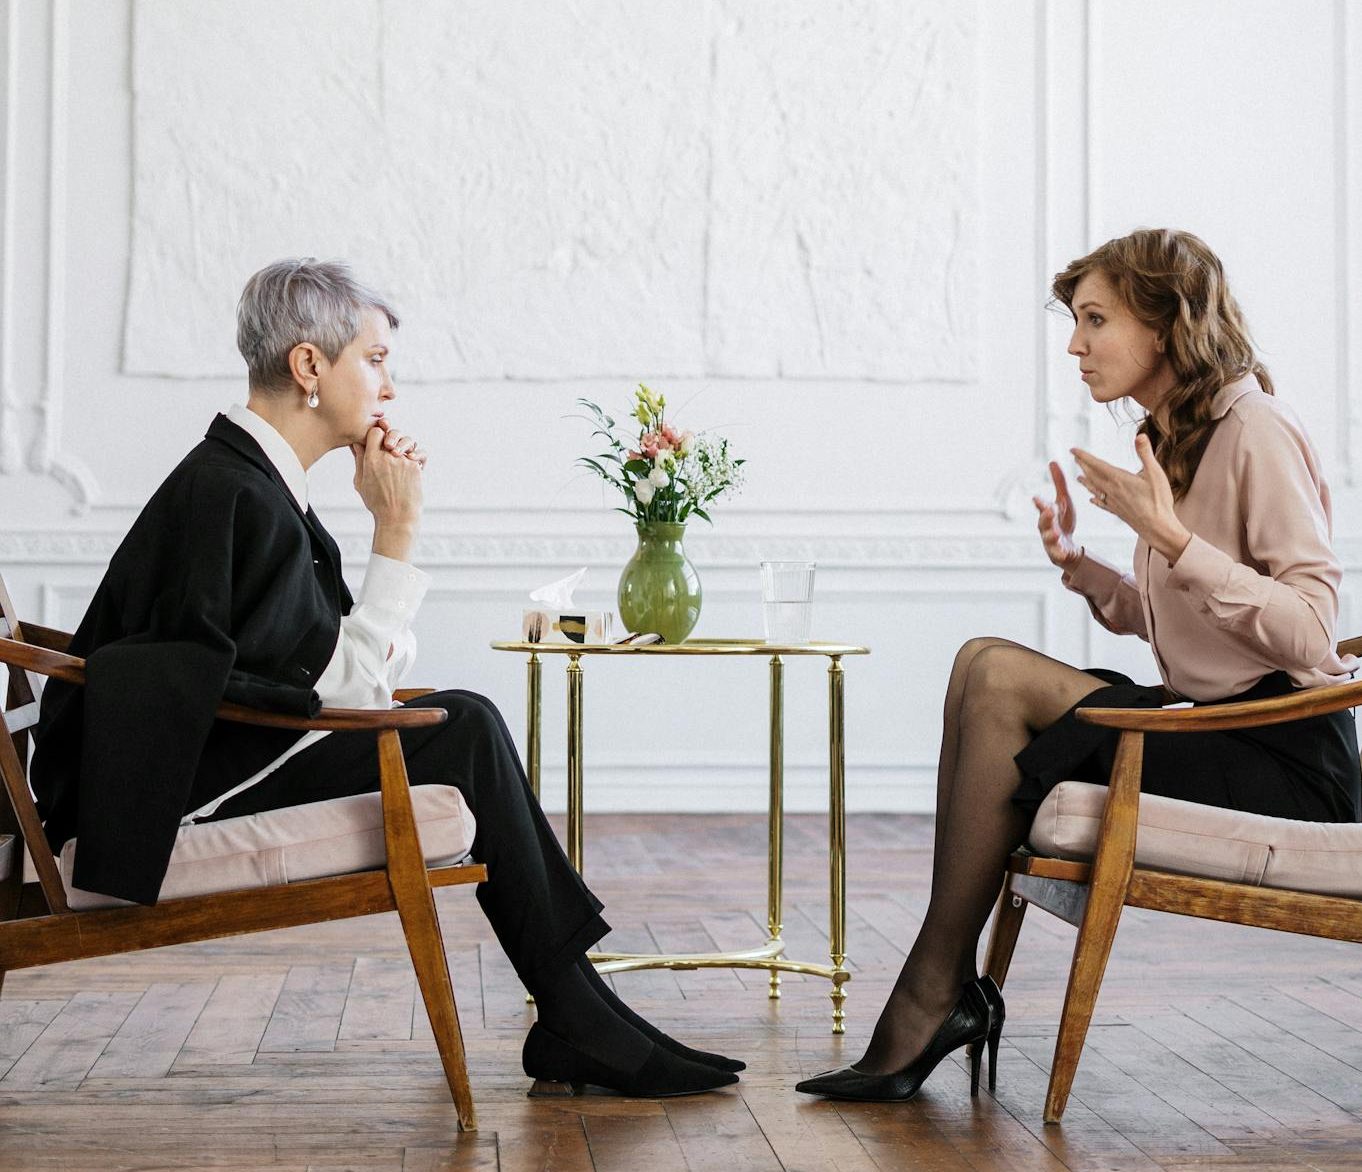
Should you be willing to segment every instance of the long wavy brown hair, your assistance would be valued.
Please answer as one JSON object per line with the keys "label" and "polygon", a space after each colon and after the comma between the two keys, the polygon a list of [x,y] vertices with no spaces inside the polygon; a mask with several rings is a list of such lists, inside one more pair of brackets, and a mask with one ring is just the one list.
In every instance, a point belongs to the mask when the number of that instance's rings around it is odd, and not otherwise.
{"label": "long wavy brown hair", "polygon": [[1057,274],[1052,283],[1053,297],[1071,310],[1076,286],[1088,274],[1100,273],[1114,286],[1123,303],[1137,319],[1157,332],[1177,382],[1166,400],[1167,432],[1161,431],[1152,414],[1146,416],[1137,431],[1148,436],[1177,500],[1186,494],[1217,422],[1211,415],[1213,397],[1223,386],[1252,373],[1267,394],[1275,392],[1266,368],[1257,360],[1241,310],[1229,290],[1221,261],[1202,240],[1190,233],[1171,229],[1142,229],[1106,243]]}

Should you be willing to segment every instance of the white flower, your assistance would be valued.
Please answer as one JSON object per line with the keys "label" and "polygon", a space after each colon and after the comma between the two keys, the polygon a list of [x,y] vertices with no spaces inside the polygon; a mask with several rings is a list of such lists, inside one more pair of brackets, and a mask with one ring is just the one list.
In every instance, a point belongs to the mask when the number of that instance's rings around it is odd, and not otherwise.
{"label": "white flower", "polygon": [[[655,466],[649,474],[647,479],[651,486],[658,488],[664,488],[669,484],[670,478],[668,473],[662,466]],[[650,490],[649,496],[653,495]]]}
{"label": "white flower", "polygon": [[693,450],[695,445],[695,436],[693,432],[689,431],[684,431],[680,437],[679,452],[682,457],[689,456]]}
{"label": "white flower", "polygon": [[633,486],[635,496],[639,503],[646,507],[653,499],[656,489],[650,479],[636,481]]}

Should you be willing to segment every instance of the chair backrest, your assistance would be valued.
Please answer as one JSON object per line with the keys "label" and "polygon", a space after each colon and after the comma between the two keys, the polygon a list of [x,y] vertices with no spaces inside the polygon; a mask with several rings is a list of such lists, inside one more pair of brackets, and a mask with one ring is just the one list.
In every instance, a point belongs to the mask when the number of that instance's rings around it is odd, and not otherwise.
{"label": "chair backrest", "polygon": [[[0,920],[14,918],[22,895],[24,847],[28,845],[43,895],[51,912],[67,911],[67,901],[56,865],[49,849],[27,779],[29,729],[38,722],[39,707],[30,673],[11,664],[3,721],[0,733],[0,836],[13,836],[7,851],[0,852]],[[0,638],[27,642],[3,579],[0,575]]]}

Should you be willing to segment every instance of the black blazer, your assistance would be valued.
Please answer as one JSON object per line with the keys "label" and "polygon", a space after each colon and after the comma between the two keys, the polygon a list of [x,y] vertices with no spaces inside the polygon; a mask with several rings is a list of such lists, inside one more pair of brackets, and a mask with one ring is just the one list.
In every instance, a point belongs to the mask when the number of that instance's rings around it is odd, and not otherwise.
{"label": "black blazer", "polygon": [[302,733],[214,720],[213,712],[222,700],[308,716],[321,707],[314,686],[338,643],[340,618],[353,604],[341,574],[339,551],[310,508],[305,514],[254,438],[219,414],[205,436],[157,489],[117,551],[71,643],[71,653],[88,659],[85,688],[49,680],[43,694],[30,779],[53,853],[74,835],[79,841],[73,880],[76,887],[151,905],[156,901],[182,816],[250,777],[286,750]]}

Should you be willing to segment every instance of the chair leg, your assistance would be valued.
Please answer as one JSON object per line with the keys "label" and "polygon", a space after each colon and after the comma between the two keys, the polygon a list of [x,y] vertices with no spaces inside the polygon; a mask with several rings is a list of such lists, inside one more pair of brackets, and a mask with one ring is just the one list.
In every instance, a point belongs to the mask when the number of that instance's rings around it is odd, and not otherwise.
{"label": "chair leg", "polygon": [[403,895],[395,891],[399,915],[443,1067],[455,1104],[461,1131],[477,1130],[476,1117],[467,1070],[465,1050],[445,951],[431,892],[427,886],[423,900],[420,893]]}
{"label": "chair leg", "polygon": [[464,1046],[442,935],[410,800],[406,769],[397,731],[384,729],[378,740],[388,879],[455,1106],[461,1131],[476,1130],[476,1117],[467,1070]]}
{"label": "chair leg", "polygon": [[1058,1123],[1066,1106],[1124,903],[1124,887],[1094,887],[1090,891],[1086,911],[1078,933],[1058,1034],[1043,1117],[1046,1123]]}
{"label": "chair leg", "polygon": [[1065,1108],[1130,882],[1135,852],[1143,752],[1143,732],[1123,731],[1117,748],[1098,834],[1098,844],[1090,875],[1088,900],[1078,932],[1060,1025],[1044,1112],[1045,1123],[1058,1123]]}
{"label": "chair leg", "polygon": [[984,970],[1001,989],[1005,982],[1027,907],[1027,902],[1012,892],[1010,875],[1003,888],[995,914],[985,958]]}

